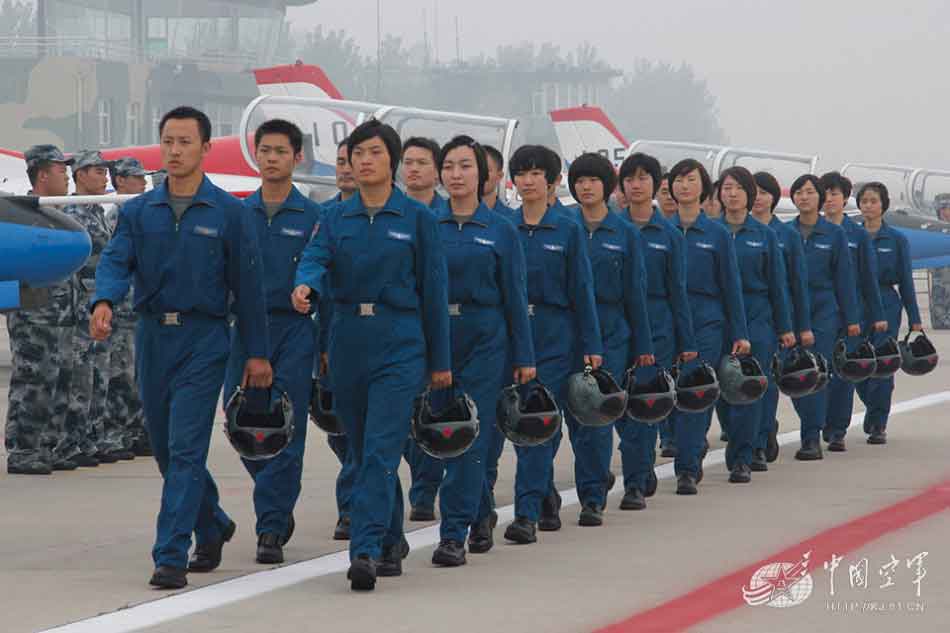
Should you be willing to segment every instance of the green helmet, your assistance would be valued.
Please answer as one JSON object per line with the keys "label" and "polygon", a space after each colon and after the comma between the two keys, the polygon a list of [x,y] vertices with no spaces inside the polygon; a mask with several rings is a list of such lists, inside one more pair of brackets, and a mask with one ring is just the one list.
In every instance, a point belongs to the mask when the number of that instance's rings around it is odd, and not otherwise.
{"label": "green helmet", "polygon": [[602,368],[594,369],[588,365],[584,371],[573,374],[568,378],[567,391],[567,405],[570,412],[578,422],[586,426],[599,427],[608,426],[622,416],[626,410],[627,402],[627,392],[619,386],[609,372]]}
{"label": "green helmet", "polygon": [[721,359],[717,374],[721,391],[721,396],[727,403],[735,405],[749,404],[761,399],[768,387],[768,380],[761,366],[753,356],[747,355],[743,356],[727,355]]}

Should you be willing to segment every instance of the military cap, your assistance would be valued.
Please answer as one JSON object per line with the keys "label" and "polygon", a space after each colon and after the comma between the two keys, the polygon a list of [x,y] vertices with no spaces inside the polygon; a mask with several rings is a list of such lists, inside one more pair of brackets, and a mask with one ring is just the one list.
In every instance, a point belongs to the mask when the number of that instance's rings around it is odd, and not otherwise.
{"label": "military cap", "polygon": [[99,151],[91,150],[83,150],[76,153],[72,156],[73,160],[73,171],[91,167],[100,167],[109,168],[113,163],[104,159]]}
{"label": "military cap", "polygon": [[116,176],[121,176],[125,177],[134,176],[145,176],[150,173],[145,170],[140,161],[132,157],[127,157],[114,161],[112,168]]}
{"label": "military cap", "polygon": [[42,144],[40,145],[34,145],[24,152],[24,157],[28,168],[44,162],[54,162],[63,163],[69,165],[73,164],[74,158],[67,159],[59,148],[51,144]]}

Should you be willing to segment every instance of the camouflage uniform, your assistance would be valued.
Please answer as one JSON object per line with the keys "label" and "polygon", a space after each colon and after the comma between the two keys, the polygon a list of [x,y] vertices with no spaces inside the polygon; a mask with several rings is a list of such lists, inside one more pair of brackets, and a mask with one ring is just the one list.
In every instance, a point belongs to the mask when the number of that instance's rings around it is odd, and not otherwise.
{"label": "camouflage uniform", "polygon": [[932,276],[930,300],[930,311],[931,325],[933,329],[950,329],[950,267],[942,268],[930,270]]}

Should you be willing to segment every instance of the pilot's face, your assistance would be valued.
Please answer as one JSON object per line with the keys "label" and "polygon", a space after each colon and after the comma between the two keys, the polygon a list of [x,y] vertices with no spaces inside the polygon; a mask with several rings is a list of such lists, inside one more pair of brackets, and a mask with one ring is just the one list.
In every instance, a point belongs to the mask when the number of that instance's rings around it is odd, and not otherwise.
{"label": "pilot's face", "polygon": [[[747,210],[748,198],[748,194],[738,181],[729,175],[722,183],[721,188],[721,196],[726,211],[735,213]],[[707,204],[711,202],[711,199]]]}
{"label": "pilot's face", "polygon": [[680,205],[690,204],[695,203],[699,200],[702,193],[702,181],[700,173],[697,168],[687,173],[678,175],[673,182],[673,193]]}
{"label": "pilot's face", "polygon": [[496,191],[504,174],[502,170],[502,166],[497,164],[491,156],[487,156],[488,173],[488,177],[483,190],[483,195],[489,195],[494,191]]}
{"label": "pilot's face", "polygon": [[165,124],[161,134],[161,150],[163,165],[166,169],[169,177],[185,178],[192,175],[200,170],[203,159],[211,147],[210,142],[203,142],[200,133],[198,122],[193,119],[169,119]]}
{"label": "pilot's face", "polygon": [[939,208],[937,213],[940,220],[944,222],[950,222],[950,206],[947,206]]}
{"label": "pilot's face", "polygon": [[807,214],[812,214],[817,213],[820,198],[817,190],[812,182],[808,181],[800,188],[795,193],[792,200],[797,209],[802,213]]}
{"label": "pilot's face", "polygon": [[302,154],[294,152],[289,137],[284,134],[264,134],[257,146],[255,156],[263,180],[271,182],[285,182],[292,177],[296,165],[302,160]]}
{"label": "pilot's face", "polygon": [[353,149],[350,159],[351,165],[355,173],[356,180],[359,185],[369,187],[383,185],[392,180],[390,157],[387,147],[380,137],[374,137],[356,145]]}
{"label": "pilot's face", "polygon": [[403,176],[408,190],[423,191],[434,188],[437,183],[437,170],[434,158],[429,150],[421,147],[410,147],[403,152]]}
{"label": "pilot's face", "polygon": [[580,204],[586,207],[590,207],[601,204],[605,199],[604,185],[602,179],[591,176],[582,176],[575,181],[574,187],[577,199]]}
{"label": "pilot's face", "polygon": [[757,193],[752,212],[755,218],[766,223],[771,222],[771,213],[773,198],[772,194],[758,186]]}
{"label": "pilot's face", "polygon": [[338,147],[335,172],[336,180],[336,185],[339,190],[346,194],[353,193],[357,187],[353,169],[348,158],[348,152],[346,144]]}
{"label": "pilot's face", "polygon": [[653,199],[653,189],[654,183],[651,175],[641,168],[637,168],[634,173],[624,178],[622,185],[625,197],[630,204],[643,204]]}
{"label": "pilot's face", "polygon": [[464,146],[455,148],[448,152],[443,163],[441,174],[441,181],[453,200],[458,200],[466,198],[471,199],[471,196],[477,196],[479,173],[475,153],[471,147]]}
{"label": "pilot's face", "polygon": [[825,198],[825,202],[823,208],[824,212],[836,215],[843,212],[846,202],[843,192],[837,188],[826,189]]}
{"label": "pilot's face", "polygon": [[517,173],[514,177],[514,183],[523,202],[528,203],[535,203],[541,201],[546,201],[548,186],[545,171],[539,168],[534,168]]}
{"label": "pilot's face", "polygon": [[883,206],[881,197],[879,193],[872,189],[868,189],[861,195],[860,204],[860,210],[866,222],[879,220],[883,214]]}

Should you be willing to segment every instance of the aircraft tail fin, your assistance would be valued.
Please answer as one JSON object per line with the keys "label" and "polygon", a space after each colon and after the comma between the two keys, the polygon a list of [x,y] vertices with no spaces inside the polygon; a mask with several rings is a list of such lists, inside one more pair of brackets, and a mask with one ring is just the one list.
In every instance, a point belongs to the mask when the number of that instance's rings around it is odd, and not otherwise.
{"label": "aircraft tail fin", "polygon": [[596,152],[605,156],[617,165],[621,162],[629,145],[627,141],[600,107],[583,105],[578,107],[567,108],[551,111],[550,116],[555,128],[563,157],[570,163],[584,152]]}
{"label": "aircraft tail fin", "polygon": [[253,70],[259,91],[263,95],[272,95],[319,98],[343,99],[343,95],[319,66],[303,63],[299,61],[297,63]]}

